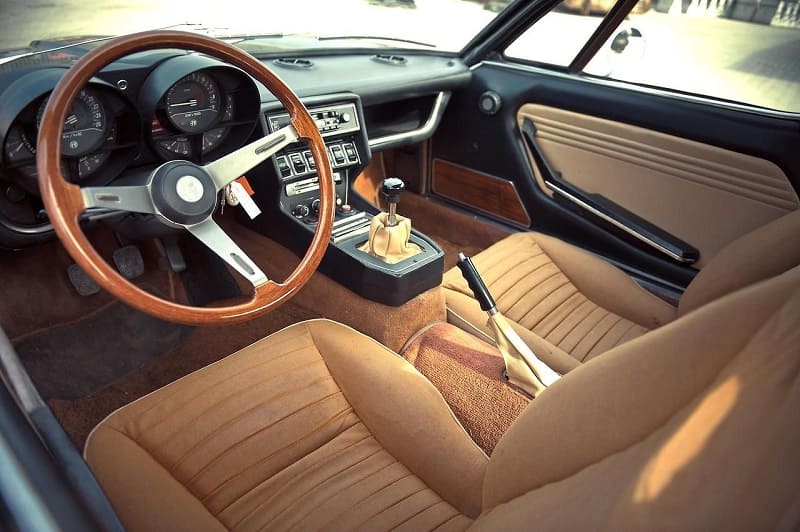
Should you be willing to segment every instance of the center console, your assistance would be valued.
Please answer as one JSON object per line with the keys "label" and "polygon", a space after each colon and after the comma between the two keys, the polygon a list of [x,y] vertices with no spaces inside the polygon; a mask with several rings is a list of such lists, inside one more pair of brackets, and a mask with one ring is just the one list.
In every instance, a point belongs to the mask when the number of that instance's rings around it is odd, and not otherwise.
{"label": "center console", "polygon": [[[412,229],[408,241],[419,247],[419,252],[403,260],[392,263],[365,251],[373,218],[381,211],[352,191],[352,182],[367,165],[371,157],[360,100],[354,94],[341,94],[303,100],[316,122],[326,145],[336,187],[336,213],[331,241],[320,268],[322,272],[367,299],[396,306],[441,283],[444,260],[442,250],[427,236]],[[317,164],[305,143],[301,141],[288,146],[272,157],[272,167],[252,181],[256,201],[264,207],[264,214],[246,224],[301,254],[305,253],[318,221],[319,199]],[[273,132],[289,124],[289,115],[280,107],[267,108],[263,112],[265,132]],[[402,203],[397,212],[402,215]]]}

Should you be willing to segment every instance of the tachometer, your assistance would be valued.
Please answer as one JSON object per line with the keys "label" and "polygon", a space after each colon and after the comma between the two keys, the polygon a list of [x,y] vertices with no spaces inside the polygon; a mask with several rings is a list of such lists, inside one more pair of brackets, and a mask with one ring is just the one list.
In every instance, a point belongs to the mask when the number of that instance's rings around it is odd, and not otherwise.
{"label": "tachometer", "polygon": [[[105,110],[99,98],[89,89],[82,89],[70,108],[64,124],[61,145],[62,155],[69,157],[79,157],[91,153],[101,146],[106,138],[107,120]],[[39,107],[36,117],[37,130],[41,123],[42,117],[44,113],[48,99],[45,99]]]}
{"label": "tachometer", "polygon": [[183,78],[173,85],[168,91],[165,98],[166,114],[171,123],[179,130],[185,133],[195,133],[207,130],[216,122],[220,111],[220,94],[218,86],[209,75],[199,72],[195,72]]}

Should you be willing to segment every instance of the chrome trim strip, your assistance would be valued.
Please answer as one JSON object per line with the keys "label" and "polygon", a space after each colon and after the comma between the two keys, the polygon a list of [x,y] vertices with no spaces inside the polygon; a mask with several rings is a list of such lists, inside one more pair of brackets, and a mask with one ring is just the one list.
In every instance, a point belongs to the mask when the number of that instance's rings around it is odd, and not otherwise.
{"label": "chrome trim strip", "polygon": [[403,133],[399,133],[371,139],[368,142],[370,149],[382,149],[387,148],[399,143],[419,141],[429,137],[434,131],[440,122],[450,96],[450,92],[438,92],[430,115],[426,121],[420,128]]}
{"label": "chrome trim strip", "polygon": [[474,70],[484,65],[524,72],[542,74],[560,78],[574,80],[591,84],[616,88],[664,97],[676,100],[702,104],[730,110],[739,111],[759,115],[785,119],[800,119],[800,113],[764,108],[741,103],[728,102],[698,95],[691,95],[674,92],[667,89],[659,89],[637,85],[632,83],[622,81],[597,78],[565,73],[540,67],[486,60],[472,66],[469,70]]}
{"label": "chrome trim strip", "polygon": [[552,190],[579,206],[629,234],[642,242],[647,244],[677,261],[684,263],[689,263],[694,262],[684,258],[638,232],[615,219],[598,210],[566,191],[549,181],[545,181],[545,184]]}

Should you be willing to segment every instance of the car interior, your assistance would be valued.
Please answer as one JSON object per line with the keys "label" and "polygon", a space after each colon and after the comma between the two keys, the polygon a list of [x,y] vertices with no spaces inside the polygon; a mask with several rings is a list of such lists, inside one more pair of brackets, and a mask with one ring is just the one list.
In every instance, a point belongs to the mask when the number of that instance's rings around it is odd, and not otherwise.
{"label": "car interior", "polygon": [[9,530],[795,530],[800,522],[800,114],[581,75],[592,56],[617,30],[637,0],[622,0],[611,7],[567,70],[509,59],[502,52],[557,2],[512,2],[459,55],[412,49],[281,52],[258,58],[242,46],[196,33],[163,30],[133,34],[0,64],[0,375],[0,514]]}

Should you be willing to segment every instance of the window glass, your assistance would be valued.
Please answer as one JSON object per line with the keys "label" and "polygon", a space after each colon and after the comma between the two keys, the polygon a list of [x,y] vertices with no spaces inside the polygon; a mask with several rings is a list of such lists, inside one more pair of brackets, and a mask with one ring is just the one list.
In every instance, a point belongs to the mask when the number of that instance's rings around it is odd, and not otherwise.
{"label": "window glass", "polygon": [[797,2],[722,0],[683,1],[679,0],[658,0],[651,10],[629,16],[626,26],[635,28],[641,36],[627,38],[628,46],[606,44],[587,66],[587,73],[616,79],[710,96],[782,110],[800,112],[800,15]]}
{"label": "window glass", "polygon": [[[793,112],[800,112],[800,0],[641,0],[632,12],[586,67],[585,72],[592,75]],[[565,22],[563,31],[548,28],[552,40],[549,47],[578,52],[585,42],[584,36],[567,31]],[[573,14],[571,18],[583,18],[595,21],[610,9],[610,5],[601,5],[604,0],[580,0],[579,12],[590,13],[586,15]],[[572,58],[563,59],[558,64],[568,64]],[[538,60],[529,53],[523,58]]]}
{"label": "window glass", "polygon": [[[50,1],[0,0],[0,55],[4,50],[26,48],[31,41],[39,41],[38,47],[61,44],[55,41],[64,38],[116,35],[151,29],[173,27],[206,33],[219,37],[233,36],[254,38],[272,34],[286,36],[280,43],[271,42],[272,51],[309,48],[307,37],[318,36],[321,40],[313,44],[313,48],[376,47],[436,49],[456,53],[508,5],[509,0],[273,0],[257,2],[250,0],[143,0],[117,2],[106,0],[70,0]],[[378,39],[359,39],[361,35]]]}
{"label": "window glass", "polygon": [[[582,15],[584,0],[565,0],[555,8],[539,20],[506,49],[505,56],[561,66],[568,66],[598,26],[603,18],[599,16],[586,16]],[[609,5],[613,5],[613,1],[609,0]]]}

